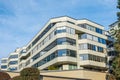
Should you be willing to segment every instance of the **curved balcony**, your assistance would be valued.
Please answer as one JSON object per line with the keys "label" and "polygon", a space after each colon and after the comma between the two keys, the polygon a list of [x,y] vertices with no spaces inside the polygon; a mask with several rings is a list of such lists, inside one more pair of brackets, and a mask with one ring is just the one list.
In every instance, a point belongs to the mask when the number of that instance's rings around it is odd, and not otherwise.
{"label": "curved balcony", "polygon": [[37,68],[41,69],[41,70],[46,68],[52,65],[58,64],[56,65],[61,64],[66,64],[67,63],[72,64],[76,64],[77,63],[77,59],[72,57],[65,56],[61,57],[58,57],[54,59],[43,65]]}
{"label": "curved balcony", "polygon": [[85,67],[95,67],[106,68],[106,64],[104,62],[100,62],[88,60],[84,60],[86,61],[80,61],[80,66]]}

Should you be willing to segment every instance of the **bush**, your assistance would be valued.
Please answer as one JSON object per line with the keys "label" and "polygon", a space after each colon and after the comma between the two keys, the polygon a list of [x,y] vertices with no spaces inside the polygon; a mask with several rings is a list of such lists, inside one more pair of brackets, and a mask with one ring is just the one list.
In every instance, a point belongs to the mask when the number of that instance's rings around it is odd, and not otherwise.
{"label": "bush", "polygon": [[4,72],[0,72],[0,80],[10,80],[12,78],[9,76],[10,75]]}
{"label": "bush", "polygon": [[49,65],[48,70],[57,70],[59,69],[55,66],[50,66]]}
{"label": "bush", "polygon": [[22,80],[22,77],[20,76],[15,76],[17,77],[13,77],[12,80]]}
{"label": "bush", "polygon": [[22,77],[22,80],[40,80],[40,77],[38,76],[26,76]]}
{"label": "bush", "polygon": [[40,80],[40,73],[38,69],[36,68],[27,68],[23,69],[20,73],[21,78],[22,76],[22,80]]}
{"label": "bush", "polygon": [[21,76],[39,76],[40,74],[39,70],[36,68],[27,68],[23,69],[20,73]]}

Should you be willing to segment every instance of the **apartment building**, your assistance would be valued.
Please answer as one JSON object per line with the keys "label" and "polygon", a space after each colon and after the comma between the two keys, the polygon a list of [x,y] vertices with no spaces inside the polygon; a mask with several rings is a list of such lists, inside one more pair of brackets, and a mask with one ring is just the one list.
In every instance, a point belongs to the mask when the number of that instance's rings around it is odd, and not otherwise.
{"label": "apartment building", "polygon": [[108,37],[108,42],[107,47],[108,45],[107,49],[108,51],[107,57],[108,55],[108,59],[107,62],[108,60],[107,64],[108,62],[108,67],[111,74],[112,68],[112,63],[115,56],[117,56],[117,51],[115,51],[114,47],[114,43],[117,38],[116,37],[118,33],[117,32],[118,28],[119,30],[118,23],[120,22],[117,21],[115,22],[110,25],[109,26],[109,32],[108,30],[109,35],[107,35]]}
{"label": "apartment building", "polygon": [[119,30],[120,28],[118,27],[119,21],[117,21],[115,22],[110,25],[109,26],[110,29],[109,30],[110,35],[114,38],[116,39],[117,33],[118,35],[117,30]]}
{"label": "apartment building", "polygon": [[86,69],[93,70],[102,71],[106,70],[106,66],[107,50],[107,42],[106,42],[108,38],[105,33],[107,31],[105,31],[103,26],[92,21],[85,19],[78,20],[65,16],[66,17],[61,17],[50,19],[48,22],[40,31],[26,46],[26,47],[21,48],[15,52],[11,53],[8,59],[8,69],[6,70],[13,71],[20,71],[24,68],[29,67],[36,67],[40,69],[41,70],[50,70],[54,68],[54,69],[61,70],[65,70],[82,69]]}
{"label": "apartment building", "polygon": [[114,48],[114,43],[115,39],[111,36],[109,32],[106,33],[108,34],[106,34],[108,38],[107,41],[106,45],[107,43],[107,62],[106,62],[108,70],[109,71],[111,72],[112,68],[112,62],[115,56],[116,56],[116,52]]}
{"label": "apartment building", "polygon": [[8,58],[2,58],[1,61],[1,70],[7,71],[8,65]]}
{"label": "apartment building", "polygon": [[24,56],[26,55],[26,47],[22,47],[19,53],[18,62],[18,73],[20,70],[21,69],[25,68],[25,62],[24,57],[22,58],[22,62],[21,59],[21,57]]}
{"label": "apartment building", "polygon": [[9,54],[8,58],[2,58],[1,61],[1,70],[6,71],[12,71],[16,72],[19,71],[19,56],[22,52],[23,48],[17,48],[15,51]]}
{"label": "apartment building", "polygon": [[102,71],[106,69],[106,59],[107,53],[106,49],[107,49],[106,43],[107,37],[104,33],[105,33],[104,27],[96,23],[86,19],[79,20],[68,17],[65,16],[65,17],[54,18],[49,21],[34,38],[27,44],[26,49],[26,53],[21,55],[20,56],[20,63],[23,66],[18,68],[21,70],[26,67],[37,67],[41,70],[48,70],[52,68],[50,67],[54,67],[54,69],[62,70],[81,69],[91,69],[98,70]]}
{"label": "apartment building", "polygon": [[21,48],[17,48],[14,52],[10,53],[8,60],[8,71],[17,71],[18,69],[18,56],[20,49]]}

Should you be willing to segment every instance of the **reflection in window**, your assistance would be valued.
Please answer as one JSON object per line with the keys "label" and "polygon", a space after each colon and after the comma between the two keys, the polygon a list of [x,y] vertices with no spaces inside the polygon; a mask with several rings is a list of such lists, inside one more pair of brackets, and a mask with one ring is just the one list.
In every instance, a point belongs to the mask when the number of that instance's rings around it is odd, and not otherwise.
{"label": "reflection in window", "polygon": [[52,60],[57,57],[67,56],[72,57],[76,57],[77,55],[76,56],[76,51],[67,49],[60,49],[62,50],[58,50],[54,52],[40,61],[37,63],[33,65],[33,67],[37,67],[41,66],[46,63]]}
{"label": "reflection in window", "polygon": [[7,69],[7,65],[1,65],[1,69]]}
{"label": "reflection in window", "polygon": [[100,62],[105,62],[105,57],[102,57],[90,54],[80,54],[80,60],[83,60],[81,61],[86,60],[90,60]]}
{"label": "reflection in window", "polygon": [[18,58],[18,55],[12,55],[8,58],[11,59]]}
{"label": "reflection in window", "polygon": [[59,33],[63,33],[66,32],[70,34],[75,34],[75,29],[68,27],[58,27],[55,31],[55,35]]}
{"label": "reflection in window", "polygon": [[18,61],[11,61],[10,60],[9,65],[13,65],[18,64]]}
{"label": "reflection in window", "polygon": [[8,71],[13,71],[17,70],[17,67],[13,67],[8,69],[10,70]]}
{"label": "reflection in window", "polygon": [[90,25],[86,24],[78,24],[78,26],[89,30],[92,31],[102,34],[103,34],[103,30]]}
{"label": "reflection in window", "polygon": [[102,38],[97,37],[89,34],[81,34],[83,35],[79,35],[79,39],[88,39],[99,42],[99,43],[106,44],[106,40]]}
{"label": "reflection in window", "polygon": [[1,63],[7,63],[7,60],[1,60]]}
{"label": "reflection in window", "polygon": [[86,43],[82,43],[84,44],[80,44],[79,47],[80,50],[87,50],[87,49],[95,51],[102,52],[103,54],[104,50],[102,47],[100,47],[92,44]]}

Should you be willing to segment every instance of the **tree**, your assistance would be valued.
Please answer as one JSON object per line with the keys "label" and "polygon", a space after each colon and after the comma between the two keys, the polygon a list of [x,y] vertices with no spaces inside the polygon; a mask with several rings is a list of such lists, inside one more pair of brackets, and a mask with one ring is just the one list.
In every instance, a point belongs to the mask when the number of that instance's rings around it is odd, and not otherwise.
{"label": "tree", "polygon": [[[112,66],[113,70],[113,75],[115,76],[116,80],[120,80],[120,12],[117,12],[118,22],[118,29],[116,33],[117,33],[116,38],[116,40],[114,44],[114,47],[117,52],[117,55],[113,60]],[[118,0],[118,4],[117,8],[120,9],[120,0]]]}
{"label": "tree", "polygon": [[20,73],[20,76],[15,76],[17,77],[12,78],[12,80],[40,80],[40,73],[38,69],[36,68],[34,68],[30,67],[32,68],[27,68],[23,69]]}
{"label": "tree", "polygon": [[22,77],[20,76],[15,76],[17,77],[13,77],[12,80],[22,80]]}
{"label": "tree", "polygon": [[27,68],[23,69],[20,73],[20,74],[23,80],[40,80],[40,73],[38,69],[36,68]]}
{"label": "tree", "polygon": [[0,72],[0,80],[10,80],[12,78],[9,76],[10,75],[4,72]]}

